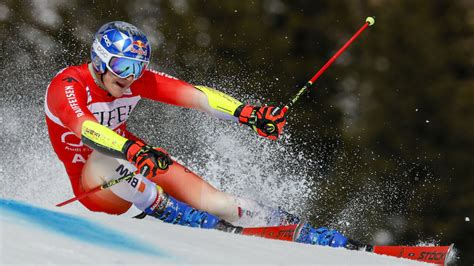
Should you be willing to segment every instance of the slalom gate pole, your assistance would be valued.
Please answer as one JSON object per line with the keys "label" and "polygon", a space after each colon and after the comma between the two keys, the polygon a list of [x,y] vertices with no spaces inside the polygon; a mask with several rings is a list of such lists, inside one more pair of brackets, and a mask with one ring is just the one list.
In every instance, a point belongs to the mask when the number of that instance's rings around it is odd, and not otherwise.
{"label": "slalom gate pole", "polygon": [[93,194],[97,192],[108,188],[117,184],[121,183],[122,181],[129,180],[134,176],[136,175],[133,172],[129,174],[109,181],[99,186],[95,187],[95,188],[84,193],[76,197],[74,197],[63,202],[59,203],[55,206],[60,207],[81,199],[85,197]]}
{"label": "slalom gate pole", "polygon": [[299,90],[297,94],[293,96],[289,102],[284,106],[282,111],[284,115],[290,107],[300,98],[300,96],[311,89],[316,80],[323,74],[326,70],[346,49],[350,45],[366,28],[375,24],[375,17],[366,17],[366,21],[362,27],[340,48],[312,78]]}

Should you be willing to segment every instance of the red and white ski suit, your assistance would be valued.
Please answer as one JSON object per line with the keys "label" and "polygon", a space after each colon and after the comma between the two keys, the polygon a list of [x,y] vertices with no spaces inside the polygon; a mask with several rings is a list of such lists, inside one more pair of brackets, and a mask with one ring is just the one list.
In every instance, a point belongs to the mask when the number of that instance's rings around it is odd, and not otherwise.
{"label": "red and white ski suit", "polygon": [[[81,179],[82,170],[89,156],[93,150],[83,144],[80,139],[82,122],[86,120],[93,120],[127,138],[135,140],[139,139],[126,130],[126,121],[141,98],[144,98],[189,108],[193,108],[206,111],[202,99],[202,92],[191,85],[168,75],[151,70],[145,70],[144,74],[137,80],[133,82],[129,89],[120,98],[115,98],[96,84],[87,64],[68,67],[58,73],[51,82],[46,93],[45,103],[46,121],[51,142],[55,152],[64,165],[69,176],[73,191],[76,196],[90,188],[84,188]],[[217,199],[229,198],[228,194],[218,191],[186,168],[175,162],[165,174],[159,176],[153,181],[162,187],[168,194],[197,208],[219,215],[218,211],[209,206],[209,201],[221,202]],[[108,209],[87,197],[80,202],[91,210],[118,214],[125,212],[127,208]],[[230,212],[238,213],[237,207]]]}

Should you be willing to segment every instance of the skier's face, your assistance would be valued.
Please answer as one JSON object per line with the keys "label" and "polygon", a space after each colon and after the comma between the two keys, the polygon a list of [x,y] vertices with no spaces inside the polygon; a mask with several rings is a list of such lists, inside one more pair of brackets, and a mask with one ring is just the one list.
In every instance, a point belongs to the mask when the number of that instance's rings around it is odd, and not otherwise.
{"label": "skier's face", "polygon": [[113,74],[109,71],[105,71],[107,72],[103,75],[103,82],[104,86],[111,95],[115,97],[121,97],[124,93],[130,86],[133,82],[133,76],[130,76],[126,78],[120,78]]}

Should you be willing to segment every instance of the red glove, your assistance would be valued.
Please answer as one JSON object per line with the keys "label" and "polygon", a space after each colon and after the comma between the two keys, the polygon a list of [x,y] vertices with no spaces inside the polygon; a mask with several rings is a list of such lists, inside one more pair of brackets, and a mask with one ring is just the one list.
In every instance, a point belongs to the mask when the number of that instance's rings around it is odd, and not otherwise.
{"label": "red glove", "polygon": [[149,146],[140,141],[136,141],[128,140],[124,147],[126,158],[127,160],[132,163],[136,166],[138,171],[144,176],[148,178],[152,178],[158,174],[162,174],[166,172],[173,161],[165,150],[158,148]]}
{"label": "red glove", "polygon": [[248,125],[254,129],[260,136],[266,137],[270,139],[275,140],[281,135],[283,128],[286,123],[286,119],[282,110],[278,107],[270,106],[256,107],[249,105],[242,105],[236,110],[235,114],[239,119],[241,123]]}

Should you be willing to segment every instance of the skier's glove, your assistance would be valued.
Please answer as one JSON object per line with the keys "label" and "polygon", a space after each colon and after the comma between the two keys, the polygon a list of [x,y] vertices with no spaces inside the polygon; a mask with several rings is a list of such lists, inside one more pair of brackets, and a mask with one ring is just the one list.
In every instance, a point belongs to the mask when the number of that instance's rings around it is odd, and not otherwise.
{"label": "skier's glove", "polygon": [[255,107],[250,105],[242,105],[237,108],[234,115],[238,118],[241,123],[248,125],[261,136],[274,140],[275,140],[281,135],[283,128],[286,123],[286,118],[285,118],[281,108],[272,106]]}
{"label": "skier's glove", "polygon": [[167,171],[169,167],[173,162],[167,152],[163,149],[149,146],[142,142],[138,141],[128,140],[124,147],[126,158],[127,160],[136,166],[138,171],[144,176],[148,178],[152,178],[158,174],[163,174]]}

